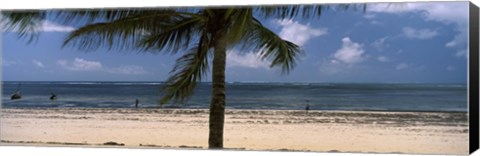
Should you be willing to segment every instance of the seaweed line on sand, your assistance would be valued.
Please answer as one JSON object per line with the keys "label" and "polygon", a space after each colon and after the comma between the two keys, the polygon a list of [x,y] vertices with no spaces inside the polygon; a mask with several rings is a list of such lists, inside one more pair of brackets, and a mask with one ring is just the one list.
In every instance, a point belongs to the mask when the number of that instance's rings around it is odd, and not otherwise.
{"label": "seaweed line on sand", "polygon": [[98,145],[115,146],[123,146],[126,144],[114,142],[112,141],[106,142],[102,144],[94,144],[84,143],[66,142],[54,142],[48,141],[50,142],[34,141],[18,141],[4,140],[0,140],[1,143],[11,143],[28,144],[45,144],[62,145]]}

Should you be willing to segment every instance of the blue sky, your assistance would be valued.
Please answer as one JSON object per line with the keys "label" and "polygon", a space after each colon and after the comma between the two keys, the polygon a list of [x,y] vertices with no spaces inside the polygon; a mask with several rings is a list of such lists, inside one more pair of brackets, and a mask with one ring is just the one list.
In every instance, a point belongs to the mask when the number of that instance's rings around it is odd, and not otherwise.
{"label": "blue sky", "polygon": [[[262,19],[262,23],[285,39],[289,40],[301,46],[306,54],[300,58],[295,69],[288,75],[281,75],[279,69],[272,69],[268,67],[269,62],[260,60],[255,52],[247,51],[229,50],[227,57],[227,81],[325,82],[364,82],[397,83],[465,83],[467,79],[467,52],[468,2],[455,2],[431,3],[406,3],[390,5],[384,4],[372,4],[368,6],[367,12],[355,11],[327,11],[320,18],[283,20],[275,19]],[[43,25],[43,31],[38,41],[27,45],[24,40],[18,40],[15,34],[10,32],[4,32],[2,40],[2,80],[7,81],[162,81],[168,78],[171,69],[177,56],[172,55],[154,54],[100,49],[88,52],[77,50],[71,47],[61,48],[62,39],[75,28],[54,23],[46,20]]]}

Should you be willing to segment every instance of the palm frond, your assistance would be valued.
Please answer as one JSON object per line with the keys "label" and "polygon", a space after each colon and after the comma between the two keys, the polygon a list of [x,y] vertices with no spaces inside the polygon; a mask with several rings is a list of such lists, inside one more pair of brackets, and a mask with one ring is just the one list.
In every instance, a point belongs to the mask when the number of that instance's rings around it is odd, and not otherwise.
{"label": "palm frond", "polygon": [[131,17],[132,16],[144,16],[148,17],[155,16],[161,14],[165,16],[169,14],[173,16],[174,15],[179,15],[179,14],[191,16],[198,16],[194,13],[190,13],[193,9],[175,8],[177,9],[169,8],[135,8],[131,9],[93,9],[71,10],[56,10],[50,11],[49,15],[51,15],[55,21],[60,22],[66,24],[72,24],[83,25],[92,23],[107,22]]}
{"label": "palm frond", "polygon": [[263,26],[259,23],[255,22],[249,29],[249,33],[245,37],[242,44],[247,45],[241,49],[248,49],[259,53],[263,61],[264,60],[270,60],[271,62],[270,67],[280,67],[283,74],[287,74],[294,68],[296,64],[296,60],[299,55],[303,54],[303,52],[299,46],[289,41],[283,39],[267,28]]}
{"label": "palm frond", "polygon": [[301,17],[307,18],[311,16],[315,16],[320,17],[323,11],[324,11],[330,7],[330,5],[287,5],[279,6],[275,5],[277,6],[264,6],[256,7],[256,11],[264,18],[269,18],[271,17],[284,19],[289,18],[293,18],[299,16],[303,16]]}
{"label": "palm frond", "polygon": [[157,13],[148,15],[142,14],[136,14],[109,22],[92,24],[79,28],[68,35],[64,42],[63,46],[75,46],[82,50],[93,50],[102,47],[122,49],[138,48],[138,42],[144,38],[149,37],[149,34],[160,31],[165,25],[172,25],[171,23],[181,15],[170,12],[155,12]]}
{"label": "palm frond", "polygon": [[366,4],[313,4],[311,5],[278,5],[272,6],[274,5],[268,6],[270,5],[255,7],[255,11],[263,18],[272,18],[289,19],[301,16],[302,18],[321,17],[323,12],[332,9],[340,9],[347,10],[351,8],[355,10],[362,7],[365,13],[366,8]]}
{"label": "palm frond", "polygon": [[192,95],[193,91],[196,86],[197,81],[201,81],[202,77],[207,74],[209,67],[209,58],[210,40],[205,32],[203,32],[197,47],[193,48],[187,53],[178,59],[177,60],[175,65],[171,72],[172,76],[168,78],[166,87],[162,90],[166,93],[165,94],[160,103],[162,105],[166,103],[171,100],[175,102],[182,102],[186,99],[191,95]]}
{"label": "palm frond", "polygon": [[54,16],[57,21],[62,22],[65,24],[69,23],[82,24],[101,22],[112,21],[127,17],[141,13],[149,12],[149,10],[127,9],[114,9],[116,10],[110,9],[84,9],[80,10],[55,10],[50,12],[51,15]]}
{"label": "palm frond", "polygon": [[38,36],[38,32],[41,30],[41,26],[46,17],[46,13],[47,12],[38,10],[32,11],[34,10],[30,11],[2,11],[1,14],[2,18],[0,22],[5,28],[4,29],[5,31],[10,32],[16,32],[19,38],[22,39],[27,39],[27,43],[28,42],[34,41]]}
{"label": "palm frond", "polygon": [[139,41],[136,46],[140,47],[144,50],[161,50],[173,53],[176,53],[185,49],[189,47],[193,41],[197,38],[203,28],[204,23],[205,25],[204,18],[200,16],[192,17],[185,17],[181,16],[171,20],[167,23],[156,25],[156,29],[147,30],[148,33],[143,37]]}
{"label": "palm frond", "polygon": [[244,8],[246,9],[240,8],[232,8],[229,15],[231,16],[228,19],[233,23],[229,23],[230,27],[227,33],[228,38],[228,44],[230,45],[234,45],[240,41],[247,32],[245,31],[247,31],[246,27],[250,27],[253,23],[251,22],[255,22],[251,19],[254,19],[253,14],[253,10],[250,8]]}

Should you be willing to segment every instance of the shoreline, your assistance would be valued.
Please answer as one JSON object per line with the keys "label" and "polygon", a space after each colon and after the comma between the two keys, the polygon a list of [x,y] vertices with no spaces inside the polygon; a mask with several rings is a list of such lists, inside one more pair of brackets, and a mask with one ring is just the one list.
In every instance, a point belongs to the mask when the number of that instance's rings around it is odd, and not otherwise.
{"label": "shoreline", "polygon": [[[177,147],[169,146],[163,146],[147,144],[136,147],[122,146],[114,145],[92,144],[74,143],[48,142],[37,142],[19,143],[20,141],[17,142],[13,141],[8,141],[2,140],[4,141],[0,141],[0,146],[12,146],[35,147],[39,147],[37,146],[46,147],[59,147],[82,148],[114,148],[137,149],[155,149],[178,150],[210,150],[207,148],[196,146],[190,146],[182,145]],[[223,148],[222,151],[254,151],[263,152],[267,151],[280,152],[290,152],[313,153],[352,153],[363,154],[361,153],[368,154],[422,154],[420,153],[416,153],[394,152],[386,152],[364,151],[340,151],[336,150],[322,151],[302,150],[279,148],[281,149],[268,149],[256,150],[241,148]]]}
{"label": "shoreline", "polygon": [[[59,110],[63,109],[67,110],[68,109],[89,110],[102,109],[109,110],[120,109],[131,110],[129,109],[136,110],[192,110],[203,110],[208,111],[208,108],[190,108],[168,107],[162,107],[164,108],[156,107],[137,107],[139,108],[131,107],[122,107],[114,108],[108,107],[110,108],[104,107],[10,107],[6,108],[4,107],[0,107],[0,110],[3,109],[11,110],[16,109],[40,109],[38,110],[47,109],[53,109],[51,110],[59,109]],[[354,112],[377,113],[432,113],[463,113],[468,114],[468,111],[451,110],[447,111],[443,110],[390,110],[371,110],[367,109],[363,110],[343,110],[323,109],[310,109],[309,112]],[[236,108],[226,108],[226,111],[288,111],[301,111],[305,112],[305,110],[303,109],[254,109],[240,108],[242,109]]]}
{"label": "shoreline", "polygon": [[[308,114],[303,110],[236,110],[226,109],[224,145],[226,149],[263,150],[330,152],[404,153],[419,154],[468,154],[468,130],[467,113],[423,112],[322,111],[310,110]],[[130,148],[167,148],[179,149],[191,147],[198,149],[207,149],[208,131],[208,109],[170,109],[116,108],[98,109],[94,108],[16,109],[1,109],[1,131],[0,136],[2,145],[38,145],[43,146],[69,144],[64,146],[108,147],[103,143],[112,142],[125,145],[113,147]]]}
{"label": "shoreline", "polygon": [[[177,147],[167,146],[152,145],[152,144],[141,145],[137,147],[133,147],[117,145],[92,144],[77,143],[61,142],[32,142],[14,141],[2,140],[0,143],[1,146],[14,146],[35,147],[39,146],[46,147],[60,147],[83,148],[115,148],[138,149],[156,149],[179,150],[208,150],[210,149],[198,146],[190,146],[182,145]],[[322,151],[302,150],[288,149],[283,148],[277,149],[252,150],[250,150],[243,148],[224,148],[220,150],[229,151],[257,151],[261,152],[268,151],[281,152],[279,151],[290,152],[315,153],[355,153],[362,154],[360,153],[373,154],[420,154],[418,153],[391,152],[389,152],[361,151],[340,151],[336,150]]]}

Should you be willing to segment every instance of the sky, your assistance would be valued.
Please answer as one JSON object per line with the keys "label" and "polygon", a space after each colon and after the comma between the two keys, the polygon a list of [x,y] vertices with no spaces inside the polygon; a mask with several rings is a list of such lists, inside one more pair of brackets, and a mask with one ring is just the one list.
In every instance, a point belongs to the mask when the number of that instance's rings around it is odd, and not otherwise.
{"label": "sky", "polygon": [[[269,68],[268,60],[261,60],[255,51],[241,51],[233,49],[227,51],[227,58],[226,81],[233,82],[309,82],[358,83],[466,83],[467,79],[468,42],[468,2],[420,2],[422,3],[368,4],[366,12],[350,10],[329,10],[323,13],[319,18],[305,19],[298,18],[290,19],[261,19],[262,24],[269,28],[284,39],[294,42],[302,48],[305,54],[298,59],[297,66],[287,75],[282,75],[278,68]],[[167,79],[174,64],[179,55],[140,53],[136,51],[123,51],[100,49],[93,51],[81,51],[71,47],[61,47],[61,43],[68,33],[77,28],[59,24],[48,20],[43,23],[40,38],[35,42],[27,44],[24,40],[19,40],[14,32],[2,32],[2,81],[163,81]],[[210,81],[209,75],[204,81]]]}

